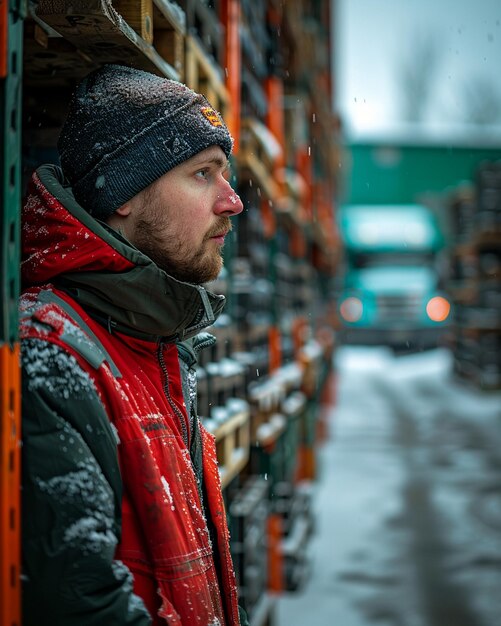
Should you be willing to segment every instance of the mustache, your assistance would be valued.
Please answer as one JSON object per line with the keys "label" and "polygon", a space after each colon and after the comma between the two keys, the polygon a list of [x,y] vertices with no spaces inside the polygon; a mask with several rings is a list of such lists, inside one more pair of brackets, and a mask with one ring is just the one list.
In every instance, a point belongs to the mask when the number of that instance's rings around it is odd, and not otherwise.
{"label": "mustache", "polygon": [[222,233],[230,232],[232,229],[232,223],[229,217],[224,217],[219,220],[208,232],[206,235],[206,239],[210,239],[210,238],[221,234]]}

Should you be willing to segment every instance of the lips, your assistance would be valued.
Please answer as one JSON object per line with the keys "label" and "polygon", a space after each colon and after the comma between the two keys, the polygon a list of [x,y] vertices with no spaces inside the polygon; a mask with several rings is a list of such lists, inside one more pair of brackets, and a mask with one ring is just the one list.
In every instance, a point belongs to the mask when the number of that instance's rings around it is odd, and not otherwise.
{"label": "lips", "polygon": [[222,245],[223,243],[224,245],[225,238],[228,233],[228,231],[226,231],[219,234],[210,237],[210,239]]}

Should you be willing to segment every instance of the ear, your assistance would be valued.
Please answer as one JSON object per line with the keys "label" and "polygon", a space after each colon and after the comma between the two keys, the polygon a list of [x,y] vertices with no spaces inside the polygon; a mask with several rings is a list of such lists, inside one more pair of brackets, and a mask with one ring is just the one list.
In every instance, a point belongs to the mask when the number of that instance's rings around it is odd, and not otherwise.
{"label": "ear", "polygon": [[130,202],[126,202],[125,204],[121,206],[117,209],[106,219],[106,223],[111,227],[116,230],[122,233],[128,228],[128,224],[131,218],[130,217],[132,213],[132,206]]}
{"label": "ear", "polygon": [[132,209],[131,205],[128,201],[126,203],[117,209],[116,209],[114,213],[119,215],[123,217],[127,217],[131,213]]}

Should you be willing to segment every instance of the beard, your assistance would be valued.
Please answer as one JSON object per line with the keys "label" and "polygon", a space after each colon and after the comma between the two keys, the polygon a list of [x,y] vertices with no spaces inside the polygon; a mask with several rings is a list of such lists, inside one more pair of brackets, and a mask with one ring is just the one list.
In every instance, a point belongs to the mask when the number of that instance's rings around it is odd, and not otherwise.
{"label": "beard", "polygon": [[[178,280],[195,284],[202,284],[216,279],[223,266],[222,247],[209,239],[223,232],[230,231],[232,227],[230,219],[226,217],[220,218],[205,235],[200,245],[195,249],[188,243],[188,239],[170,232],[169,221],[165,214],[153,209],[150,203],[150,209],[147,214],[144,210],[136,221],[133,244],[147,256],[161,269]],[[187,224],[185,232],[189,232],[191,225]]]}

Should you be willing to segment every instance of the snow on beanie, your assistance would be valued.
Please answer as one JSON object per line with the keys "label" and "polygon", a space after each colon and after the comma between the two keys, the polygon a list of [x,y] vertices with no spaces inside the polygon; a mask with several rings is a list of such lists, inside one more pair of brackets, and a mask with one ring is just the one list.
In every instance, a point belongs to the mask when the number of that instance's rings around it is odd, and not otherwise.
{"label": "snow on beanie", "polygon": [[118,65],[106,65],[87,76],[78,86],[70,104],[67,117],[58,141],[58,147],[62,170],[72,187],[76,200],[97,219],[106,220],[116,209],[171,169],[212,145],[220,146],[228,158],[231,153],[233,141],[221,117],[204,97],[180,83],[132,68]]}

